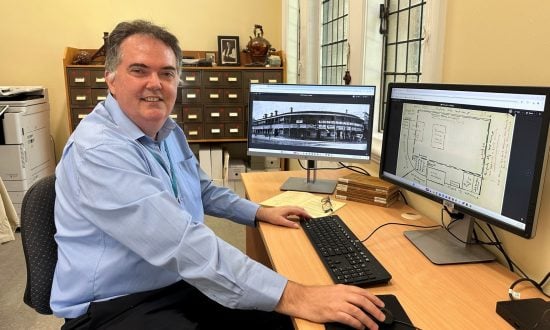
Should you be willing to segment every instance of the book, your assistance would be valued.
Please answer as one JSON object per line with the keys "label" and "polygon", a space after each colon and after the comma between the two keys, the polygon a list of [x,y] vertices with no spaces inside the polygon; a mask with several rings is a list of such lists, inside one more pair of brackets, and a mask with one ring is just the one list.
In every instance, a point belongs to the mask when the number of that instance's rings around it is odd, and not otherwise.
{"label": "book", "polygon": [[387,191],[389,190],[376,189],[366,188],[359,186],[350,185],[341,183],[338,183],[336,187],[336,192],[342,194],[349,194],[364,195],[372,197],[381,197],[386,198],[398,192],[394,190]]}
{"label": "book", "polygon": [[338,177],[338,182],[350,186],[354,186],[381,192],[387,192],[388,195],[398,190],[398,187],[377,177],[369,176],[358,173],[352,173],[339,178]]}
{"label": "book", "polygon": [[292,191],[285,191],[260,203],[260,205],[269,207],[293,205],[302,207],[313,217],[320,217],[332,214],[346,204],[344,202],[333,200],[335,199],[329,199],[330,201],[332,212],[326,212],[323,208],[324,201],[327,197],[306,192]]}
{"label": "book", "polygon": [[335,195],[335,199],[358,202],[374,205],[380,206],[387,207],[394,203],[398,198],[398,194],[393,194],[387,198],[379,197],[372,197],[352,195],[347,195],[341,194],[337,192]]}

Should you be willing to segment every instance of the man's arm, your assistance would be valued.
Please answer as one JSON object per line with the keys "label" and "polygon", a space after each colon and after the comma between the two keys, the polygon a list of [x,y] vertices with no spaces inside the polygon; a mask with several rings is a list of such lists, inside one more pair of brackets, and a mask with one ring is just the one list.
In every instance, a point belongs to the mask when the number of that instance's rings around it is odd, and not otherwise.
{"label": "man's arm", "polygon": [[295,317],[297,317],[319,323],[336,322],[343,323],[358,329],[366,327],[369,329],[378,329],[377,323],[364,312],[367,312],[379,321],[383,321],[385,317],[379,308],[384,307],[384,303],[377,297],[366,290],[355,286],[348,285],[312,286],[304,286],[291,281],[288,281],[282,296],[275,309],[278,312]]}

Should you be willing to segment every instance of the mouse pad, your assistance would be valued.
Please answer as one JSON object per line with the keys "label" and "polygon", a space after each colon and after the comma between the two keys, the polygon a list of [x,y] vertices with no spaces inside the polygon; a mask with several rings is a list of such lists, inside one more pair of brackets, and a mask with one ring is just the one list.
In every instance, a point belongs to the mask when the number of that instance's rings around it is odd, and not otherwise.
{"label": "mouse pad", "polygon": [[[408,324],[412,324],[408,316],[395,295],[377,295],[385,304],[385,308],[391,311],[394,317],[394,320],[400,321]],[[390,325],[383,324],[379,324],[379,330],[410,330],[412,327],[399,323],[395,322]],[[341,324],[335,323],[329,323],[325,324],[325,330],[347,330],[352,328]]]}

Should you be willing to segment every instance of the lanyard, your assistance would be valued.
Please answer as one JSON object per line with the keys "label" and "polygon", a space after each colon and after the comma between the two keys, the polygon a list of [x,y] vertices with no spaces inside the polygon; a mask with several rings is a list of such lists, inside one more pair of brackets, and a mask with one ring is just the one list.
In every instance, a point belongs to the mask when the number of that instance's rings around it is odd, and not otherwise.
{"label": "lanyard", "polygon": [[161,166],[169,176],[171,181],[172,189],[174,193],[174,195],[178,201],[179,203],[179,197],[178,188],[172,163],[168,148],[167,147],[166,140],[164,140],[163,143],[169,162],[169,171],[166,165],[162,159],[158,154],[154,152],[146,145],[144,145],[148,151],[152,154],[155,159]]}

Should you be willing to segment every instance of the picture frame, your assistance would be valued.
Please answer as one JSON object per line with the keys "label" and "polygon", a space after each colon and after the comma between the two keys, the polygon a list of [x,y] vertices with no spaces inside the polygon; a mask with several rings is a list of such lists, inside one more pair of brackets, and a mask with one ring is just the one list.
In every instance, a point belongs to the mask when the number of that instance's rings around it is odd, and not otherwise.
{"label": "picture frame", "polygon": [[216,53],[214,52],[205,52],[205,59],[210,62],[212,63],[216,63]]}
{"label": "picture frame", "polygon": [[225,66],[240,66],[240,55],[239,36],[217,36],[218,54],[218,65]]}

